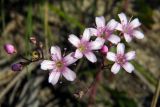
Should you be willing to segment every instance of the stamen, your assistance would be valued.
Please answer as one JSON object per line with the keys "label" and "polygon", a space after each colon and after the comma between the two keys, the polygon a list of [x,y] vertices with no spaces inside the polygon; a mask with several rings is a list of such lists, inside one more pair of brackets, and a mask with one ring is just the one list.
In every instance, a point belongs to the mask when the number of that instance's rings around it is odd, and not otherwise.
{"label": "stamen", "polygon": [[117,59],[116,62],[121,65],[122,65],[126,63],[126,60],[125,55],[121,54],[117,54],[116,59]]}
{"label": "stamen", "polygon": [[64,65],[62,61],[57,61],[56,64],[57,68],[62,68]]}

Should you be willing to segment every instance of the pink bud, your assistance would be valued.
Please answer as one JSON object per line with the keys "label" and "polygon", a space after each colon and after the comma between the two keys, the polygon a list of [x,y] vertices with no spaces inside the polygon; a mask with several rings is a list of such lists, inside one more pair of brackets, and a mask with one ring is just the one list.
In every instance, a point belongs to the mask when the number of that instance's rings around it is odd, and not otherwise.
{"label": "pink bud", "polygon": [[105,45],[104,44],[100,50],[101,53],[105,55],[106,55],[108,51],[108,47]]}
{"label": "pink bud", "polygon": [[5,51],[9,54],[17,53],[16,52],[16,51],[15,47],[11,44],[5,44],[4,47]]}

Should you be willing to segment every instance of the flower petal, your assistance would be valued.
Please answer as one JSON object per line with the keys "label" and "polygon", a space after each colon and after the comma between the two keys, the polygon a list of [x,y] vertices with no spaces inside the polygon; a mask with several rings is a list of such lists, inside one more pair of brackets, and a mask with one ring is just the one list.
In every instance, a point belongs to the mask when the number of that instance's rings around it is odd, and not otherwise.
{"label": "flower petal", "polygon": [[94,41],[90,42],[90,46],[91,50],[97,50],[101,49],[105,41],[103,38],[98,38]]}
{"label": "flower petal", "polygon": [[73,52],[64,57],[64,62],[65,60],[66,65],[69,65],[76,62],[78,59],[77,59],[73,57],[74,53]]}
{"label": "flower petal", "polygon": [[136,18],[130,22],[129,26],[133,27],[131,28],[136,28],[140,26],[141,24],[138,19],[139,18]]}
{"label": "flower petal", "polygon": [[49,60],[44,60],[41,64],[41,69],[44,70],[50,70],[54,68],[54,62]]}
{"label": "flower petal", "polygon": [[125,24],[126,26],[127,22],[127,18],[125,14],[123,13],[118,14],[119,17],[122,25]]}
{"label": "flower petal", "polygon": [[95,19],[97,27],[104,27],[105,25],[105,18],[102,16],[98,17],[95,18]]}
{"label": "flower petal", "polygon": [[134,67],[131,63],[127,62],[123,65],[123,68],[129,73],[131,73],[134,69]]}
{"label": "flower petal", "polygon": [[113,30],[117,27],[118,23],[118,22],[113,19],[111,20],[107,23],[107,26],[109,30]]}
{"label": "flower petal", "polygon": [[91,34],[89,28],[86,28],[83,33],[82,40],[89,41]]}
{"label": "flower petal", "polygon": [[127,53],[126,52],[125,56],[127,60],[130,60],[134,59],[136,54],[135,55],[135,51],[131,51]]}
{"label": "flower petal", "polygon": [[78,46],[80,42],[79,38],[76,36],[72,34],[68,36],[70,37],[68,38],[69,42],[75,46],[75,47],[79,47]]}
{"label": "flower petal", "polygon": [[129,34],[125,33],[124,32],[124,37],[127,43],[128,41],[128,43],[131,42],[132,38]]}
{"label": "flower petal", "polygon": [[53,55],[57,55],[55,56],[59,58],[57,59],[61,59],[62,58],[61,53],[61,49],[57,46],[52,46],[50,50],[52,56]]}
{"label": "flower petal", "polygon": [[144,34],[142,32],[135,30],[134,29],[133,34],[134,36],[139,39],[143,39],[144,38]]}
{"label": "flower petal", "polygon": [[69,81],[74,81],[76,77],[75,71],[74,73],[71,69],[70,69],[66,67],[66,69],[65,67],[63,72],[62,70],[62,75]]}
{"label": "flower petal", "polygon": [[116,57],[115,53],[111,52],[108,52],[106,58],[111,61],[116,61]]}
{"label": "flower petal", "polygon": [[119,22],[117,26],[115,29],[120,31],[124,31],[123,30],[122,26]]}
{"label": "flower petal", "polygon": [[97,59],[94,53],[92,52],[88,52],[84,54],[89,61],[93,63],[94,63],[98,60]]}
{"label": "flower petal", "polygon": [[58,81],[61,73],[58,71],[52,71],[49,76],[49,80],[48,78],[49,83],[52,83],[54,86]]}
{"label": "flower petal", "polygon": [[125,45],[123,43],[119,43],[117,46],[117,54],[124,54],[125,49]]}
{"label": "flower petal", "polygon": [[116,63],[115,62],[111,69],[111,72],[115,74],[117,74],[120,69],[120,65]]}
{"label": "flower petal", "polygon": [[116,35],[113,34],[109,36],[111,37],[108,38],[109,41],[115,44],[118,44],[116,43],[120,42],[120,37],[119,37]]}
{"label": "flower petal", "polygon": [[77,49],[74,55],[74,57],[79,59],[83,57],[82,51],[81,53],[79,50],[80,49]]}
{"label": "flower petal", "polygon": [[97,29],[93,28],[89,28],[90,30],[90,35],[93,36],[97,36]]}

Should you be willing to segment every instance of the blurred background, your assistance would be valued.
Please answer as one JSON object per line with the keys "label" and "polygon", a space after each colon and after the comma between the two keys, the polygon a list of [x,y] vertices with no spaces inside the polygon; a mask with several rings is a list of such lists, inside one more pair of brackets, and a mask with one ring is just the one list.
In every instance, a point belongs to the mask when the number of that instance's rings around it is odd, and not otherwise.
{"label": "blurred background", "polygon": [[[158,79],[160,78],[160,8],[160,0],[47,0],[0,0],[0,74],[0,105],[3,107],[88,107],[150,107],[155,91],[157,88]],[[107,69],[103,71],[103,76],[97,85],[96,91],[93,96],[89,93],[84,93],[95,78],[97,70],[97,65],[92,64],[85,59],[79,61],[71,67],[76,73],[78,79],[74,82],[68,82],[63,77],[55,87],[48,83],[48,78],[49,72],[41,70],[39,65],[41,61],[31,64],[19,72],[13,72],[10,67],[13,63],[20,61],[19,55],[21,54],[30,59],[34,46],[28,42],[31,35],[36,37],[45,45],[43,50],[48,50],[49,47],[53,45],[57,45],[61,47],[63,52],[65,47],[68,53],[75,50],[68,41],[68,35],[73,33],[78,36],[83,33],[84,28],[89,27],[95,27],[95,16],[105,16],[106,22],[113,18],[119,21],[117,14],[123,12],[129,17],[138,17],[142,24],[141,29],[144,33],[145,37],[143,40],[135,40],[127,46],[132,50],[136,50],[137,55],[136,59],[133,63],[136,69],[134,73],[129,74],[122,70],[116,75],[114,75]],[[18,53],[14,55],[9,55],[4,52],[3,45],[6,43],[10,43],[14,44],[18,51]],[[160,107],[160,98],[159,100],[156,107]],[[95,99],[91,102],[89,99]],[[44,51],[46,55],[48,51]]]}

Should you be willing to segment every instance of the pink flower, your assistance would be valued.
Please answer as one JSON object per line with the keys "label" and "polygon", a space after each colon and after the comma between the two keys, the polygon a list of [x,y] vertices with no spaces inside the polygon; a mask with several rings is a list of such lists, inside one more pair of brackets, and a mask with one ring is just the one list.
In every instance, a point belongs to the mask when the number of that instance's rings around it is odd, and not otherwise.
{"label": "pink flower", "polygon": [[51,50],[51,56],[52,60],[44,60],[41,64],[41,69],[46,70],[51,70],[51,72],[49,78],[49,83],[52,83],[54,86],[58,81],[60,76],[63,75],[67,80],[71,81],[75,80],[76,76],[76,75],[72,70],[67,67],[68,66],[77,61],[78,60],[72,57],[73,53],[71,53],[64,57],[62,57],[60,48],[57,46],[52,46],[50,52]]}
{"label": "pink flower", "polygon": [[119,22],[117,28],[116,29],[122,32],[126,41],[129,42],[133,39],[131,38],[137,37],[135,38],[142,39],[144,36],[145,35],[141,32],[137,30],[134,30],[141,25],[141,24],[138,19],[139,18],[135,18],[135,19],[131,21],[127,21],[127,18],[125,14],[124,13],[120,13],[119,15],[118,13],[119,19],[120,17],[121,25]]}
{"label": "pink flower", "polygon": [[103,16],[99,17],[96,17],[95,20],[97,28],[96,29],[94,28],[90,28],[91,32],[91,33],[93,36],[97,36],[98,38],[102,38],[103,39],[103,43],[104,42],[107,40],[115,44],[116,44],[121,41],[120,40],[120,39],[117,35],[113,34],[113,32],[117,26],[118,22],[117,22],[113,19],[108,22],[106,26],[105,24],[105,20]]}
{"label": "pink flower", "polygon": [[108,51],[108,47],[105,45],[103,45],[100,51],[102,54],[106,55]]}
{"label": "pink flower", "polygon": [[5,51],[9,54],[12,54],[17,52],[15,48],[12,44],[5,44],[4,47]]}
{"label": "pink flower", "polygon": [[131,63],[127,62],[135,58],[135,51],[131,51],[125,54],[124,52],[125,50],[125,45],[123,43],[119,43],[117,46],[117,54],[110,52],[108,52],[106,58],[111,61],[115,62],[111,69],[111,72],[115,73],[114,74],[118,73],[118,72],[122,66],[127,72],[131,73],[134,69],[134,67]]}
{"label": "pink flower", "polygon": [[69,36],[68,40],[69,40],[71,44],[72,44],[76,47],[78,48],[76,49],[74,57],[79,59],[83,57],[83,55],[90,61],[93,63],[97,61],[97,59],[95,55],[92,51],[92,50],[96,50],[101,49],[101,48],[103,44],[102,40],[103,41],[104,40],[100,39],[95,41],[91,41],[90,43],[89,39],[90,41],[90,31],[89,29],[85,29],[83,35],[81,39],[80,39],[76,36],[72,34],[70,35]]}

